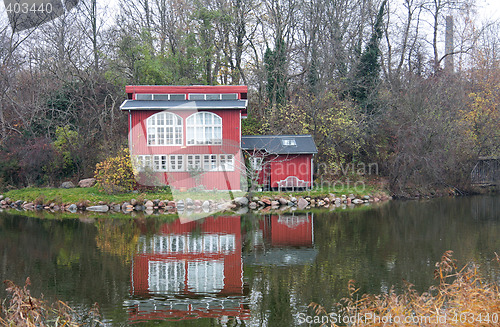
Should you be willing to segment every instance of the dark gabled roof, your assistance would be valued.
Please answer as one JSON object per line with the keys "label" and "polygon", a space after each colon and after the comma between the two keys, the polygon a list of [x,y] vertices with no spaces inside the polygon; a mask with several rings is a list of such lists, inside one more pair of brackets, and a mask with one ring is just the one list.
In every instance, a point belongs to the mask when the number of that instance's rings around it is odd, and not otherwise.
{"label": "dark gabled roof", "polygon": [[200,101],[184,100],[180,101],[158,100],[125,100],[120,107],[121,110],[166,110],[170,109],[181,110],[215,109],[246,109],[247,105],[247,100],[210,100]]}
{"label": "dark gabled roof", "polygon": [[[311,135],[253,135],[249,136],[242,136],[241,147],[244,150],[263,150],[269,153],[276,154],[316,154],[318,151]],[[296,145],[283,145],[289,140],[294,140]]]}

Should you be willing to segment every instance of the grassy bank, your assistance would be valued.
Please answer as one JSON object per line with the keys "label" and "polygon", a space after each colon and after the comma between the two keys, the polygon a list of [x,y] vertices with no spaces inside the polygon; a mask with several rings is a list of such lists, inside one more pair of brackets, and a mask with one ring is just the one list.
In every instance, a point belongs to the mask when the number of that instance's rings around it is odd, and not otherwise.
{"label": "grassy bank", "polygon": [[[190,197],[194,199],[209,200],[213,200],[229,198],[228,192],[198,191],[200,192],[185,192],[172,194],[168,188],[157,190],[138,193],[131,192],[115,194],[109,194],[100,191],[95,187],[88,188],[73,188],[69,189],[55,188],[26,188],[9,191],[3,194],[5,198],[43,204],[51,203],[62,204],[87,202],[91,204],[96,204],[100,202],[111,203],[121,203],[135,199],[151,199],[170,200]],[[261,192],[256,192],[251,195],[262,197],[288,196],[318,198],[326,197],[330,194],[335,194],[336,196],[353,194],[357,196],[371,195],[372,196],[388,196],[387,191],[373,186],[367,186],[362,188],[358,187],[326,188],[316,188],[308,191],[280,192],[275,191]],[[234,192],[232,196],[244,196],[245,192]]]}

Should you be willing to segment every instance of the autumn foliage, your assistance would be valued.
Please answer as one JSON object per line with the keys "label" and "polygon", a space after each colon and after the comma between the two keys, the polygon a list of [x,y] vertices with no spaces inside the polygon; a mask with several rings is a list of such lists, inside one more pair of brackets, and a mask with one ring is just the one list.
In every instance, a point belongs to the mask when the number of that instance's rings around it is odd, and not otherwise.
{"label": "autumn foliage", "polygon": [[111,157],[97,164],[95,172],[96,185],[100,190],[112,194],[110,193],[129,191],[133,190],[136,186],[136,182],[129,151],[128,149],[123,149],[117,156]]}

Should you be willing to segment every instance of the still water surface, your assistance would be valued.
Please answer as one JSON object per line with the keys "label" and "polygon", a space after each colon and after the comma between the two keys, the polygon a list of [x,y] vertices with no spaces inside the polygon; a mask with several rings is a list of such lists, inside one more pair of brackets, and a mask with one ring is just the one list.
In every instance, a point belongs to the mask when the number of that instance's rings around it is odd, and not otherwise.
{"label": "still water surface", "polygon": [[[143,218],[110,219],[105,216],[86,216],[79,219],[48,219],[32,218],[0,212],[0,279],[12,279],[21,286],[28,275],[32,281],[32,295],[39,296],[42,292],[46,298],[64,300],[83,313],[98,301],[105,322],[110,326],[150,326],[290,326],[297,325],[299,313],[306,312],[308,304],[313,301],[329,307],[346,295],[348,280],[355,279],[362,292],[378,293],[386,291],[391,287],[402,288],[405,280],[415,285],[417,290],[424,290],[433,284],[434,265],[444,251],[452,250],[460,265],[477,263],[486,278],[500,282],[500,266],[493,260],[495,251],[500,254],[500,196],[481,196],[466,198],[445,198],[426,201],[393,201],[373,208],[260,215],[247,214],[221,216],[185,223],[160,216]],[[6,297],[2,288],[0,298]]]}

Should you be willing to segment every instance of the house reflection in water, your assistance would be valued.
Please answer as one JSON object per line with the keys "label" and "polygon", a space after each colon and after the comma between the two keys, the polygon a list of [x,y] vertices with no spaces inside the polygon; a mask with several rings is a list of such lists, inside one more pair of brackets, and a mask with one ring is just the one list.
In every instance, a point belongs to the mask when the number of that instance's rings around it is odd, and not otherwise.
{"label": "house reflection in water", "polygon": [[253,232],[252,241],[254,250],[249,254],[245,255],[244,259],[244,263],[250,265],[292,265],[296,264],[301,265],[313,263],[317,255],[317,251],[314,247],[313,213],[293,214],[273,215],[269,215],[259,222],[259,230]]}
{"label": "house reflection in water", "polygon": [[128,308],[130,321],[195,319],[202,318],[237,319],[245,320],[250,318],[250,297],[243,283],[243,261],[249,265],[284,265],[309,264],[313,262],[317,254],[314,245],[312,214],[288,214],[286,215],[270,215],[260,219],[258,230],[246,231],[245,242],[250,242],[249,253],[242,257],[242,226],[240,216],[229,216],[209,217],[201,221],[183,223],[179,220],[161,225],[160,232],[154,235],[142,235],[139,240],[138,251],[133,259],[131,277],[131,299],[124,304]]}
{"label": "house reflection in water", "polygon": [[138,254],[134,257],[131,280],[131,293],[135,299],[130,301],[130,320],[169,319],[193,319],[205,317],[215,317],[230,316],[248,320],[249,310],[244,303],[243,275],[241,253],[241,227],[240,216],[220,216],[216,218],[210,216],[201,222],[191,222],[182,224],[179,220],[163,225],[159,234],[151,236],[140,236]]}

